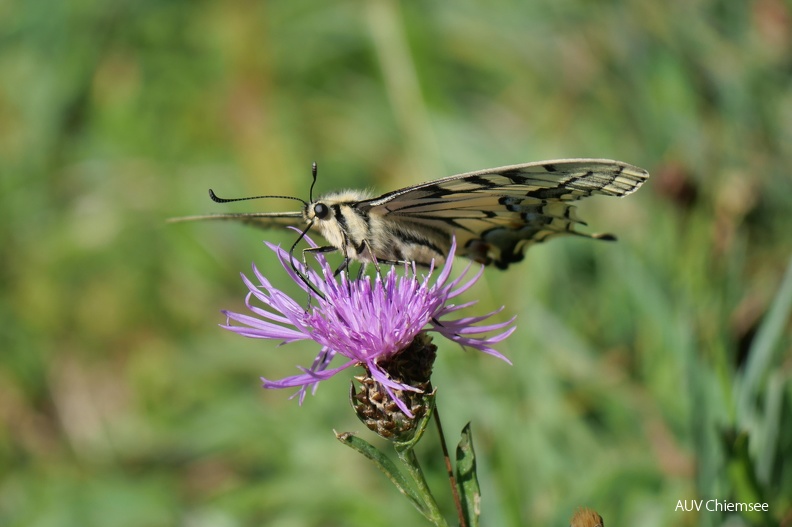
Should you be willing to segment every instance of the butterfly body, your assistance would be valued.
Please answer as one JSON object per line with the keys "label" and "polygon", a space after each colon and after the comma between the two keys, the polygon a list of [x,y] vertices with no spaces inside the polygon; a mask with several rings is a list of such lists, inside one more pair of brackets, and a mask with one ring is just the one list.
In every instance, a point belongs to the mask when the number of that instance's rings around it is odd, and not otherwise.
{"label": "butterfly body", "polygon": [[377,197],[355,190],[333,193],[305,203],[301,212],[225,214],[180,218],[184,220],[203,219],[230,219],[265,227],[307,225],[306,231],[315,227],[329,244],[326,249],[340,250],[347,260],[390,262],[410,261],[422,265],[442,262],[450,249],[452,237],[456,238],[458,254],[484,264],[491,264],[503,269],[523,258],[524,250],[532,244],[561,235],[574,235],[604,239],[615,239],[610,235],[591,235],[574,230],[576,225],[586,225],[576,216],[573,202],[594,194],[620,197],[633,193],[648,177],[647,171],[622,162],[603,159],[563,159],[495,168],[453,176],[401,189]]}

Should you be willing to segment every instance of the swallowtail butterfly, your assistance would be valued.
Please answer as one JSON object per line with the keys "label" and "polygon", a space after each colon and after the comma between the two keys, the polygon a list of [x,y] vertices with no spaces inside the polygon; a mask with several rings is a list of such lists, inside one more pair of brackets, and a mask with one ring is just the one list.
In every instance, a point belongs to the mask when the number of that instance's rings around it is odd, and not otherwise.
{"label": "swallowtail butterfly", "polygon": [[[450,249],[452,237],[456,237],[457,254],[478,262],[503,269],[522,259],[525,248],[556,236],[574,235],[600,239],[616,239],[611,234],[586,234],[575,229],[586,224],[575,215],[575,201],[595,194],[622,197],[634,192],[649,176],[645,170],[619,161],[603,159],[561,159],[500,167],[456,175],[400,189],[375,197],[363,191],[346,191],[333,193],[308,201],[286,196],[259,196],[242,200],[269,197],[287,198],[303,202],[302,210],[282,213],[262,212],[218,214],[178,218],[174,221],[199,220],[233,220],[266,228],[302,226],[302,236],[315,227],[330,245],[308,249],[319,252],[340,251],[345,257],[342,269],[351,261],[391,263],[408,261],[423,265],[442,262]],[[218,198],[210,189],[212,199],[221,203],[239,200]],[[312,172],[316,181],[316,164]]]}

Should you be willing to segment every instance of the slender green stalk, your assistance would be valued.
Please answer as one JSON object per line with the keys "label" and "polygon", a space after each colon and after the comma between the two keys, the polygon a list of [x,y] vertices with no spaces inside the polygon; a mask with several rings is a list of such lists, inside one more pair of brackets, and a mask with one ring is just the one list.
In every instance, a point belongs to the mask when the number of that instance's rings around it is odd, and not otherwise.
{"label": "slender green stalk", "polygon": [[406,468],[415,485],[415,490],[423,499],[426,509],[423,511],[425,516],[437,526],[439,527],[443,526],[448,527],[448,524],[442,514],[434,498],[428,485],[413,449],[409,448],[404,450],[397,450],[398,457],[402,461]]}
{"label": "slender green stalk", "polygon": [[434,411],[434,417],[438,431],[439,439],[442,448],[444,460],[451,489],[455,505],[460,523],[460,527],[468,527],[468,523],[462,505],[458,485],[455,477],[446,442],[438,410],[435,406]]}

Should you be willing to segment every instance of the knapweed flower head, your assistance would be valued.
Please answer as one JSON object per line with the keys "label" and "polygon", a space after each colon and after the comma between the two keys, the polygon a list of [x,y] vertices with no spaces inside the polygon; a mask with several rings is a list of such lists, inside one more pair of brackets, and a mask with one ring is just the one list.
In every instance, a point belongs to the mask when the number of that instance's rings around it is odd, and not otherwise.
{"label": "knapweed flower head", "polygon": [[[448,302],[472,287],[484,269],[465,281],[470,265],[456,278],[450,279],[455,247],[453,242],[449,255],[436,279],[432,281],[433,267],[420,278],[414,266],[405,265],[404,273],[398,273],[396,266],[390,267],[384,279],[379,274],[350,280],[343,271],[337,277],[322,254],[313,253],[319,265],[318,271],[294,261],[292,255],[275,245],[266,243],[276,254],[287,273],[309,296],[294,300],[274,285],[253,265],[254,281],[243,275],[243,280],[249,291],[245,302],[251,314],[224,311],[228,322],[221,327],[247,337],[278,340],[283,344],[309,339],[317,342],[322,348],[310,367],[299,367],[303,373],[278,380],[262,379],[265,388],[299,387],[298,395],[301,404],[308,389],[315,391],[319,381],[325,380],[352,366],[363,366],[374,380],[382,386],[405,415],[412,416],[411,410],[393,394],[395,390],[418,392],[422,389],[393,379],[383,366],[409,347],[420,333],[434,332],[467,348],[474,348],[511,363],[492,347],[514,331],[513,318],[505,322],[479,325],[500,310],[485,315],[453,319],[446,318],[451,314],[473,305],[476,301],[456,305]],[[331,368],[330,364],[337,355],[345,358],[346,362]]]}

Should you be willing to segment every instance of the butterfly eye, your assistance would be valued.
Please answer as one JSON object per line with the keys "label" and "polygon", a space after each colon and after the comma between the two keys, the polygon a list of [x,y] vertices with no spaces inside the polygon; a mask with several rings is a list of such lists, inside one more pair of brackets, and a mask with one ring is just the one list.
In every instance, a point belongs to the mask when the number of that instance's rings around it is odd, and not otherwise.
{"label": "butterfly eye", "polygon": [[314,207],[314,213],[317,218],[321,220],[325,219],[329,214],[330,211],[328,207],[322,203],[317,203]]}

